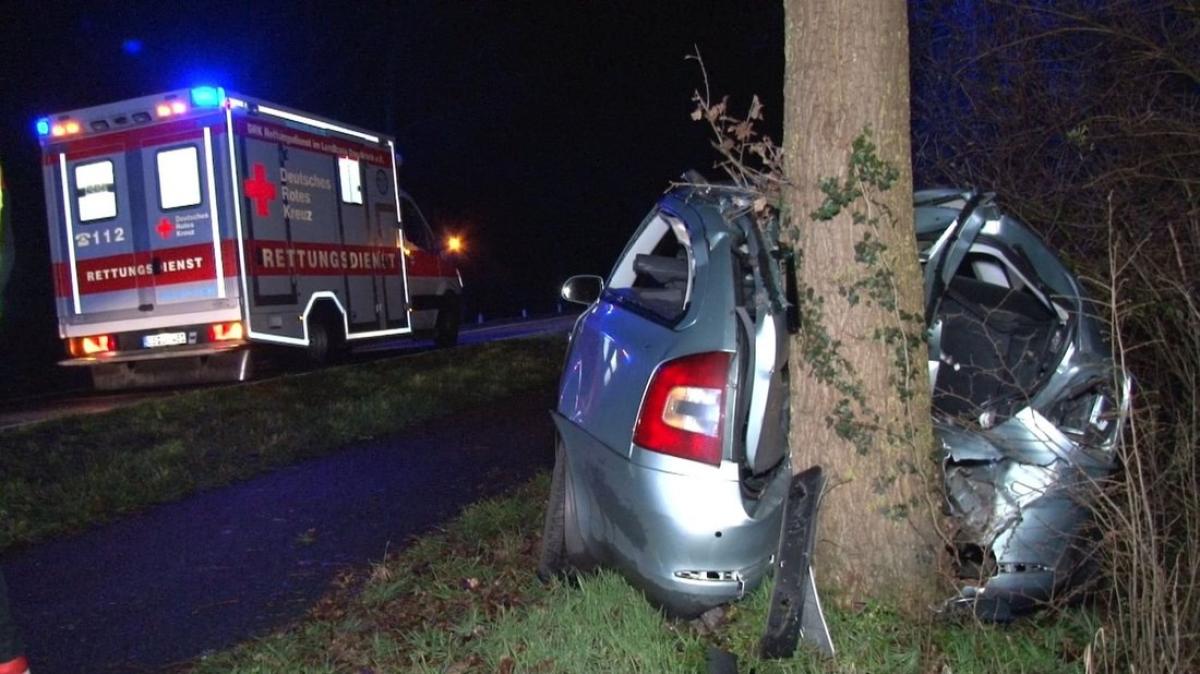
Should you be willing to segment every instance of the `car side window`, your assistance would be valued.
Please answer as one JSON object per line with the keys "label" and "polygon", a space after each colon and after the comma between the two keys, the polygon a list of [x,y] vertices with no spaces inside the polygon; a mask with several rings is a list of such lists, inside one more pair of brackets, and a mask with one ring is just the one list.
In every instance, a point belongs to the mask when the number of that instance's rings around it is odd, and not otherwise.
{"label": "car side window", "polygon": [[609,297],[620,303],[632,306],[666,320],[676,320],[683,314],[690,302],[695,271],[695,263],[690,238],[682,221],[668,213],[658,212],[650,219],[629,245],[615,268],[607,286]]}

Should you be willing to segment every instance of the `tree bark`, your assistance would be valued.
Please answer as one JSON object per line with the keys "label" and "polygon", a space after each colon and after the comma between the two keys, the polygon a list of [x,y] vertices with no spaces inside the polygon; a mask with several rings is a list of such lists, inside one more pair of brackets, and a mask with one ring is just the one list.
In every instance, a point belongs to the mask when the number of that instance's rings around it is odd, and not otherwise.
{"label": "tree bark", "polygon": [[[787,233],[797,251],[802,327],[792,346],[792,459],[796,471],[818,463],[826,469],[830,485],[822,506],[816,569],[835,601],[845,606],[878,599],[911,611],[927,609],[938,598],[937,548],[938,476],[934,459],[923,313],[923,291],[913,226],[909,101],[909,59],[905,0],[785,0],[786,41],[784,143],[785,170],[784,211]],[[897,171],[890,188],[865,181],[861,161],[851,162],[852,146],[867,129],[879,157]],[[830,200],[831,189],[820,184],[837,177],[847,201],[818,217],[815,212]]]}

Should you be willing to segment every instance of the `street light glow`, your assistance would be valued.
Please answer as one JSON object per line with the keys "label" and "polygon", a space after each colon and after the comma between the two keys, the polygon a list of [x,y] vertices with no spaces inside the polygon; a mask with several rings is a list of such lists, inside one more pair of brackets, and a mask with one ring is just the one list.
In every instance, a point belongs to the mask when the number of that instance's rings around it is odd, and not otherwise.
{"label": "street light glow", "polygon": [[449,252],[454,253],[459,253],[463,251],[464,247],[464,243],[461,236],[457,235],[449,235],[446,240],[446,247]]}

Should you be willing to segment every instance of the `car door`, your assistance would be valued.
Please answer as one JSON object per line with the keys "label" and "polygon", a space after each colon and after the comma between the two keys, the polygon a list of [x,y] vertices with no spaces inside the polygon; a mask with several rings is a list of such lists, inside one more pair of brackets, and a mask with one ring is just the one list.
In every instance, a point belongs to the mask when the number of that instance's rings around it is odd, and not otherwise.
{"label": "car door", "polygon": [[739,346],[743,367],[740,379],[739,406],[740,428],[745,427],[740,453],[751,475],[761,475],[778,465],[788,453],[789,361],[789,336],[782,274],[771,244],[749,216],[737,218],[745,244],[734,251],[735,282],[741,290],[736,302],[738,322],[743,331]]}
{"label": "car door", "polygon": [[936,310],[951,280],[988,220],[1000,218],[990,200],[985,201],[985,195],[975,193],[967,197],[957,215],[933,244],[927,254],[924,271],[926,322],[931,324],[936,314]]}
{"label": "car door", "polygon": [[968,195],[943,193],[924,200],[918,195],[915,205],[916,230],[918,234],[936,227],[944,219],[946,211],[958,205],[958,212],[921,257],[924,265],[925,316],[928,339],[928,358],[930,385],[935,386],[941,361],[941,344],[942,324],[937,315],[939,306],[954,275],[988,220],[1000,217],[994,206],[984,194],[974,193]]}

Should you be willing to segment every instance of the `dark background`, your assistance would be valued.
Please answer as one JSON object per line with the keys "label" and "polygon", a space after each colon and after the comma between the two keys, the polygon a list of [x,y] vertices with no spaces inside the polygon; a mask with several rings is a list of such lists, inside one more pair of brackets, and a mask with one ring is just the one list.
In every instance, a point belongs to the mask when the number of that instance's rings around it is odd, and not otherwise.
{"label": "dark background", "polygon": [[572,273],[606,273],[624,242],[670,180],[689,168],[710,169],[714,158],[704,126],[689,119],[692,92],[703,84],[698,66],[684,57],[700,48],[715,93],[729,94],[735,109],[743,109],[756,92],[766,104],[767,129],[779,138],[783,58],[783,16],[780,2],[683,3],[658,1],[606,3],[394,2],[236,3],[230,2],[8,3],[0,14],[0,155],[9,187],[17,258],[0,333],[1,400],[62,378],[51,364],[63,355],[56,331],[35,119],[51,113],[201,84],[210,84],[396,136],[404,162],[399,179],[438,229],[465,235],[469,252],[460,264],[468,287],[467,312],[489,318],[556,311],[558,285]]}

